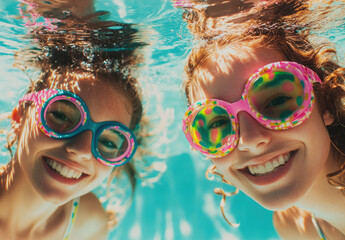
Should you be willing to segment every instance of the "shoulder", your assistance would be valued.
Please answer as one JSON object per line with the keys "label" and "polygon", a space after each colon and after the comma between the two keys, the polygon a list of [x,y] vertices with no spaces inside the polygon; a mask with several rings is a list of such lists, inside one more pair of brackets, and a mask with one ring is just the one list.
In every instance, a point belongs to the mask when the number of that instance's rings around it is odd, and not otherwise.
{"label": "shoulder", "polygon": [[296,207],[292,207],[286,210],[274,212],[273,217],[273,223],[276,230],[282,239],[286,239],[287,240],[291,239],[298,240],[311,240],[320,239],[313,224],[311,218],[311,213],[307,211],[300,209]]}
{"label": "shoulder", "polygon": [[94,194],[89,193],[79,198],[80,200],[75,222],[72,228],[70,239],[107,239],[108,232],[107,227],[107,216],[105,211],[98,199]]}

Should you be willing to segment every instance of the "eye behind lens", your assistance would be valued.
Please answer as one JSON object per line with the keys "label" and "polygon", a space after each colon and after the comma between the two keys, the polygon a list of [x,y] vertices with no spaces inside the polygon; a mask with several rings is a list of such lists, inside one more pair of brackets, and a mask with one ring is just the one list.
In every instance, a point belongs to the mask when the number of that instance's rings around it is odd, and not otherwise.
{"label": "eye behind lens", "polygon": [[249,89],[248,94],[248,99],[249,103],[254,110],[265,118],[275,120],[283,120],[289,117],[301,108],[304,98],[304,86],[301,82],[296,76],[291,73],[287,72],[270,72],[262,75],[258,80],[253,83]]}
{"label": "eye behind lens", "polygon": [[44,116],[47,126],[52,130],[58,133],[67,133],[73,131],[77,127],[78,127],[81,122],[81,114],[80,110],[76,104],[69,100],[65,99],[56,100],[52,99],[48,104],[45,110]]}
{"label": "eye behind lens", "polygon": [[116,127],[108,127],[104,129],[103,129],[99,135],[98,134],[97,143],[97,148],[99,153],[102,157],[103,158],[111,161],[117,159],[125,157],[130,150],[130,145],[131,145],[128,138],[125,134],[125,133],[120,130]]}
{"label": "eye behind lens", "polygon": [[216,105],[207,105],[202,108],[196,113],[192,122],[189,127],[192,139],[194,143],[197,147],[205,150],[209,152],[217,152],[218,149],[222,147],[224,140],[228,138],[232,133],[232,123],[228,113],[223,107]]}

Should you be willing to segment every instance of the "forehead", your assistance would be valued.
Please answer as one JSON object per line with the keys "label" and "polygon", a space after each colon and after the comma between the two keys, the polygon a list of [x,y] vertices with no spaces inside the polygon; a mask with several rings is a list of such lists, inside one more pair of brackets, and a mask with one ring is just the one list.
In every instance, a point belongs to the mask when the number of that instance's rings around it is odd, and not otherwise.
{"label": "forehead", "polygon": [[128,126],[130,125],[132,109],[130,102],[118,87],[103,80],[99,80],[91,76],[80,73],[81,74],[76,74],[71,77],[54,79],[51,83],[51,88],[63,89],[77,94],[86,104],[89,110],[92,120],[96,122],[109,121],[115,121],[120,122]]}
{"label": "forehead", "polygon": [[260,68],[270,63],[280,61],[286,60],[281,53],[274,49],[262,48],[257,48],[244,51],[239,50],[231,52],[231,55],[227,54],[222,55],[221,49],[215,54],[216,58],[210,58],[209,61],[205,61],[195,72],[192,86],[191,87],[191,97],[192,103],[207,98],[212,98],[221,99],[229,102],[233,102],[240,99],[245,85],[250,76]]}

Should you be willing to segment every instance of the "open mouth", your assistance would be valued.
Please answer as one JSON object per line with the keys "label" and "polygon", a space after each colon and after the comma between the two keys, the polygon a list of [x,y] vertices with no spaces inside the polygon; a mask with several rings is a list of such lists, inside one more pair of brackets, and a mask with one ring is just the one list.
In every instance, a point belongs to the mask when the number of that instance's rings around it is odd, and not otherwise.
{"label": "open mouth", "polygon": [[262,164],[249,166],[246,168],[247,172],[256,177],[263,176],[270,174],[280,169],[296,154],[297,150],[296,150],[278,156]]}
{"label": "open mouth", "polygon": [[54,172],[58,174],[58,175],[67,179],[77,180],[80,179],[83,174],[83,173],[69,167],[59,162],[49,158],[45,157],[44,156],[44,161],[46,162],[48,167]]}

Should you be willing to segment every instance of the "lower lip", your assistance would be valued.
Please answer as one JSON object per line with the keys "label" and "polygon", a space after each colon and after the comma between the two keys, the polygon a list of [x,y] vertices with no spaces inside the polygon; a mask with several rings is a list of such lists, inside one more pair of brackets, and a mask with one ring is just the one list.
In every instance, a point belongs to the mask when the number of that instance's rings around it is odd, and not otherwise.
{"label": "lower lip", "polygon": [[295,157],[297,152],[293,152],[290,158],[287,163],[284,164],[286,165],[281,166],[276,170],[273,172],[266,175],[258,176],[254,176],[245,170],[241,171],[251,182],[257,185],[267,185],[277,181],[286,175],[290,168]]}
{"label": "lower lip", "polygon": [[87,175],[83,174],[80,178],[76,179],[70,178],[66,178],[60,175],[49,167],[45,159],[43,159],[43,164],[47,172],[51,177],[57,181],[62,183],[65,184],[72,185],[77,183],[81,181]]}

